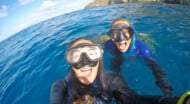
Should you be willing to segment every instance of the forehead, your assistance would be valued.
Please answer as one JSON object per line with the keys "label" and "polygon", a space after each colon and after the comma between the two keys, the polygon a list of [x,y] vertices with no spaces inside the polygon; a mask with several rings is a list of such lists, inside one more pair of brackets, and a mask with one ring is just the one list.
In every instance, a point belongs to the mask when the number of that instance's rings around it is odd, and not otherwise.
{"label": "forehead", "polygon": [[86,43],[92,45],[94,43],[89,40],[86,40],[82,39],[80,40],[79,40],[75,42],[71,45],[71,48],[76,46],[82,43]]}
{"label": "forehead", "polygon": [[112,26],[114,26],[118,24],[122,24],[120,23],[128,25],[130,27],[131,26],[129,22],[127,21],[121,20],[117,20],[119,21],[115,21]]}

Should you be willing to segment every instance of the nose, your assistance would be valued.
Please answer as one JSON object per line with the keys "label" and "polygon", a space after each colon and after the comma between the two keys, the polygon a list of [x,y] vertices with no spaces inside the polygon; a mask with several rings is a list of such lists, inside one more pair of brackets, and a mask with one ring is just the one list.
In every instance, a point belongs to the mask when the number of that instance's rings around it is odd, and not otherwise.
{"label": "nose", "polygon": [[88,58],[86,53],[82,53],[82,60],[81,58],[82,62],[83,65],[88,65],[90,62]]}

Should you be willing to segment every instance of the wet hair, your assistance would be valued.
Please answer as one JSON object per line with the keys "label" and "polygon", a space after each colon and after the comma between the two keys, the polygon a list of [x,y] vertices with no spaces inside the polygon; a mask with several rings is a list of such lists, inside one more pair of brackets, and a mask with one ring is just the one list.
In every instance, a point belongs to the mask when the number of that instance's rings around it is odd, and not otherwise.
{"label": "wet hair", "polygon": [[[71,72],[71,77],[74,77],[72,78],[71,79],[71,85],[72,89],[71,94],[72,98],[70,99],[74,100],[80,98],[81,95],[80,95],[78,91],[78,87],[80,87],[80,86],[76,84],[79,84],[75,82],[78,80],[75,75],[73,69]],[[103,62],[102,58],[99,62],[98,71],[96,79],[99,83],[99,85],[102,87],[99,87],[103,89],[101,90],[105,90],[104,75]],[[68,46],[68,48],[72,48],[72,45],[77,42],[81,40],[84,40],[92,42],[92,44],[97,44],[97,43],[87,38],[81,37],[79,38],[78,38],[70,43]]]}
{"label": "wet hair", "polygon": [[123,18],[119,18],[115,19],[111,24],[111,27],[113,27],[115,23],[119,21],[124,22],[128,22],[129,24],[128,33],[129,31],[130,36],[132,36],[134,32],[133,28],[131,27],[131,23],[127,20]]}
{"label": "wet hair", "polygon": [[116,22],[120,21],[124,22],[128,22],[130,25],[131,27],[131,23],[127,20],[123,18],[118,18],[114,20],[111,24],[112,27]]}

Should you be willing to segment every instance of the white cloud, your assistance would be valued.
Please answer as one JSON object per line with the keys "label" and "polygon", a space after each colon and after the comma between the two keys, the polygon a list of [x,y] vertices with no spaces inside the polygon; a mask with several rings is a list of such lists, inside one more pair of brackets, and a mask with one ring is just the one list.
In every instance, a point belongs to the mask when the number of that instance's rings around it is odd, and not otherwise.
{"label": "white cloud", "polygon": [[[33,25],[40,22],[56,16],[71,12],[82,9],[88,4],[94,0],[74,0],[76,1],[68,0],[44,0],[41,5],[37,8],[31,13],[29,14],[32,15],[28,18],[25,18],[20,25],[15,26],[18,28],[14,28],[14,30],[8,32],[4,32],[2,33],[0,30],[0,41],[3,40],[13,34],[28,27],[29,26]],[[1,11],[3,10],[6,15],[8,7],[6,6],[0,8],[0,18],[1,16]],[[29,1],[31,2],[32,0],[19,0],[21,5],[22,3],[23,5],[29,3]],[[7,34],[6,36],[1,35],[3,34]]]}
{"label": "white cloud", "polygon": [[29,14],[32,15],[31,17],[27,19],[24,23],[27,23],[27,27],[29,25],[31,25],[41,22],[39,21],[43,21],[53,17],[57,17],[56,16],[71,12],[82,9],[89,3],[93,1],[94,0],[77,0],[73,1],[69,0],[47,0],[43,1],[41,5],[37,8],[36,9],[33,13]]}
{"label": "white cloud", "polygon": [[39,8],[38,7],[33,17],[33,20],[35,20],[39,22],[39,21],[48,19],[49,18],[50,18],[63,14],[71,12],[82,9],[89,3],[93,1],[94,0],[74,0],[76,1],[68,0],[47,0],[43,2]]}
{"label": "white cloud", "polygon": [[27,27],[29,25],[25,24],[20,24],[17,28],[16,30],[21,30]]}
{"label": "white cloud", "polygon": [[25,5],[33,1],[34,0],[19,0],[19,2],[21,5]]}
{"label": "white cloud", "polygon": [[5,5],[4,5],[0,7],[0,18],[6,17],[8,14],[8,7]]}
{"label": "white cloud", "polygon": [[44,10],[55,6],[57,4],[54,2],[49,0],[47,1],[43,1],[43,2],[39,8],[40,10]]}

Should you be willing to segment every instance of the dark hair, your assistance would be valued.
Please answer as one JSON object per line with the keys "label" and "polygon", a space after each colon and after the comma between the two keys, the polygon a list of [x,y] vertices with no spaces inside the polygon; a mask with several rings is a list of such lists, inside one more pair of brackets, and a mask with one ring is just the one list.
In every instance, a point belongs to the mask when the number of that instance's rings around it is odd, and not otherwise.
{"label": "dark hair", "polygon": [[[70,74],[71,74],[71,78],[70,78],[72,90],[70,91],[72,92],[71,95],[71,99],[73,100],[80,97],[80,94],[78,94],[78,90],[77,89],[79,86],[78,87],[76,82],[77,78],[76,79],[75,74],[73,70],[72,70]],[[99,62],[99,64],[97,76],[96,78],[99,83],[100,87],[101,85],[102,90],[105,90],[104,75],[103,63],[102,65],[103,61],[102,58]],[[77,42],[78,41],[82,40],[86,40],[92,42],[92,44],[97,44],[95,42],[89,39],[83,37],[79,37],[81,38],[78,38],[70,43],[68,46],[68,48],[71,48],[73,44]]]}

